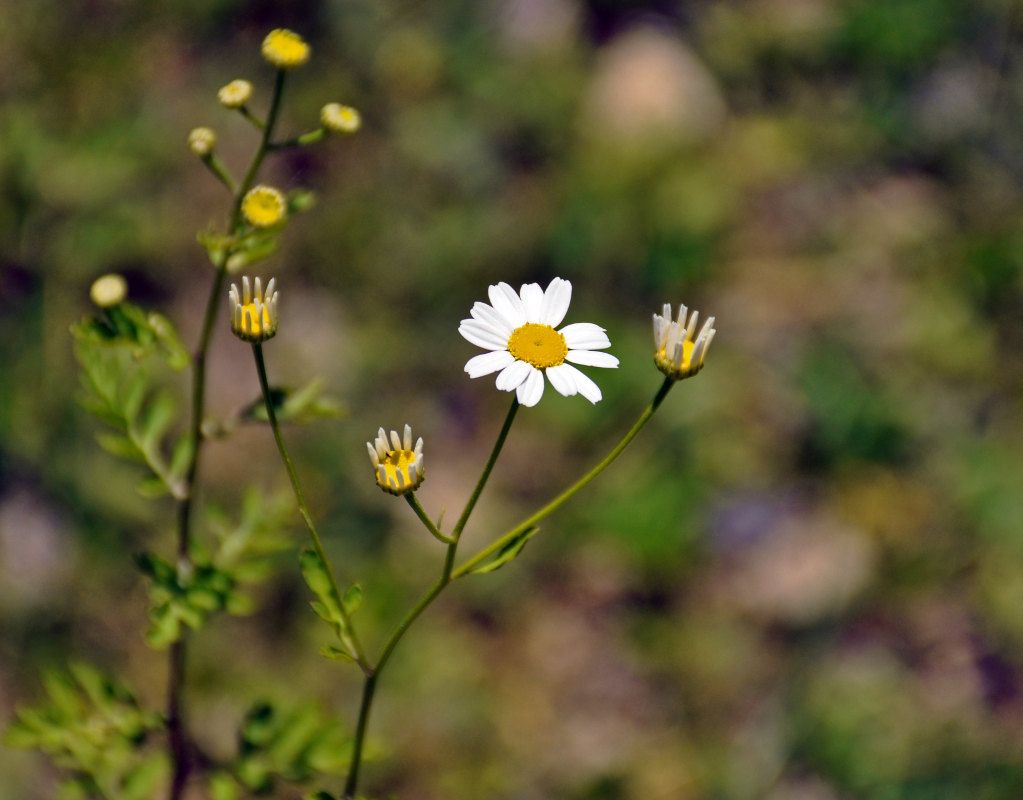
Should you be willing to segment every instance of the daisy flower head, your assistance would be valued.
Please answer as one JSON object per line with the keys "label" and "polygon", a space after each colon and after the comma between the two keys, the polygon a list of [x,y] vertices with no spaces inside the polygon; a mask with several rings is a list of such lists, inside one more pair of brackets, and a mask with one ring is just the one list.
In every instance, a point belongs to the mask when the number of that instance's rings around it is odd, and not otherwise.
{"label": "daisy flower head", "polygon": [[671,319],[671,304],[664,304],[662,314],[653,314],[653,331],[656,350],[655,357],[655,364],[662,373],[676,381],[693,376],[702,368],[706,353],[716,333],[714,326],[715,318],[710,316],[703,325],[698,334],[694,336],[699,318],[699,312],[695,311],[689,316],[687,306],[681,305],[676,320]]}
{"label": "daisy flower head", "polygon": [[250,343],[257,343],[272,338],[276,334],[279,320],[278,301],[278,293],[275,287],[275,279],[271,278],[264,293],[260,278],[255,278],[254,292],[250,286],[249,278],[245,275],[242,279],[242,289],[240,293],[237,285],[232,283],[229,293],[232,332],[239,338]]}
{"label": "daisy flower head", "polygon": [[543,396],[545,375],[555,390],[566,397],[580,394],[594,404],[603,398],[599,386],[571,364],[616,369],[618,358],[600,351],[611,345],[604,329],[592,323],[574,323],[557,330],[569,307],[572,289],[569,280],[554,278],[544,291],[536,283],[523,285],[518,292],[505,282],[489,286],[490,303],[476,302],[471,310],[471,319],[462,320],[458,332],[470,342],[488,351],[472,358],[464,366],[471,379],[497,372],[496,385],[499,390],[516,391],[518,402],[525,406],[535,406]]}
{"label": "daisy flower head", "polygon": [[411,426],[406,423],[401,438],[397,431],[391,430],[389,441],[385,430],[381,427],[375,440],[367,443],[369,457],[376,474],[377,485],[389,494],[402,495],[415,490],[421,485],[425,476],[423,461],[423,440],[420,436],[413,447]]}

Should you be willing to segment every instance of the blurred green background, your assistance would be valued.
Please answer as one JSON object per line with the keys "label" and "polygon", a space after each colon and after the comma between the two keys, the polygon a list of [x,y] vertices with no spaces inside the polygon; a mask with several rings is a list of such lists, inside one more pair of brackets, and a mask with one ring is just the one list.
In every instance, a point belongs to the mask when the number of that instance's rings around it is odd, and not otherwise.
{"label": "blurred green background", "polygon": [[[366,791],[403,800],[977,799],[1023,798],[1023,143],[1022,14],[1014,0],[562,0],[278,1],[2,0],[0,37],[0,723],[39,697],[42,670],[81,658],[127,678],[147,704],[162,705],[166,657],[144,647],[145,587],[130,558],[141,549],[172,552],[173,507],[136,495],[137,471],[102,452],[93,438],[100,425],[79,409],[68,325],[89,310],[89,283],[110,270],[126,274],[134,301],[167,314],[194,343],[211,272],[194,232],[224,218],[227,197],[184,145],[192,126],[214,126],[223,158],[238,172],[256,143],[251,127],[216,104],[215,90],[236,76],[254,81],[256,111],[263,111],[273,78],[258,49],[269,28],[294,27],[313,45],[313,60],[290,79],[281,133],[305,131],[332,99],[361,109],[363,131],[275,159],[263,177],[283,188],[313,188],[319,205],[295,219],[260,274],[277,276],[282,292],[282,331],[266,348],[272,381],[299,385],[318,374],[347,410],[346,418],[286,430],[338,572],[365,585],[362,629],[373,650],[438,569],[442,553],[404,506],[376,490],[362,442],[408,421],[426,441],[427,479],[418,496],[431,513],[457,514],[487,454],[509,401],[488,378],[470,382],[461,367],[476,351],[455,330],[489,283],[570,279],[576,289],[567,322],[592,321],[607,327],[620,370],[589,370],[606,396],[598,406],[552,392],[521,416],[466,537],[471,552],[555,494],[607,451],[657,390],[648,317],[666,301],[717,315],[719,331],[702,374],[677,386],[649,427],[599,483],[550,519],[513,567],[453,586],[405,640],[383,681],[371,731],[379,758],[366,768]],[[289,552],[248,618],[218,618],[194,640],[189,695],[193,726],[212,753],[230,753],[237,722],[255,699],[318,703],[351,724],[360,687],[356,671],[316,655],[324,637]],[[204,453],[205,499],[232,510],[249,483],[271,494],[287,487],[268,429],[250,426]],[[249,353],[223,323],[214,338],[209,411],[224,417],[258,395]],[[2,800],[53,797],[55,773],[35,754],[0,750]]]}

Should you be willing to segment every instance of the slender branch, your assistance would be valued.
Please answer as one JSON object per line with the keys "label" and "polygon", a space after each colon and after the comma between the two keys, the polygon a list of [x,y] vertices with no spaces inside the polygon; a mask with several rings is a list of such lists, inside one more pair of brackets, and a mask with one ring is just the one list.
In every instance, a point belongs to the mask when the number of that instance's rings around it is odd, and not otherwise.
{"label": "slender branch", "polygon": [[235,181],[225,164],[217,157],[215,153],[210,153],[201,159],[202,162],[210,171],[228,190],[233,196],[237,191],[237,186]]}
{"label": "slender branch", "polygon": [[511,406],[478,481],[451,535],[446,537],[434,524],[411,493],[405,496],[413,509],[435,537],[446,543],[447,547],[441,574],[437,581],[421,598],[391,632],[375,665],[366,675],[353,747],[351,763],[342,798],[348,800],[354,798],[357,787],[368,720],[379,675],[388,662],[398,644],[410,627],[451,581],[451,575],[460,536],[480,496],[505,442],[519,406],[517,399],[513,398]]}
{"label": "slender branch", "polygon": [[475,567],[548,515],[557,509],[595,478],[615,460],[645,425],[659,406],[675,383],[672,379],[666,378],[651,403],[640,416],[632,427],[604,459],[575,483],[542,508],[478,553],[453,572],[452,579],[463,577]]}
{"label": "slender branch", "polygon": [[[186,473],[184,494],[178,503],[177,530],[177,551],[179,567],[190,568],[192,540],[191,527],[193,501],[198,483],[200,456],[204,439],[202,435],[202,421],[204,414],[207,358],[226,276],[226,268],[231,252],[228,247],[221,254],[215,265],[216,270],[207,302],[198,344],[193,357],[193,378],[189,435],[193,446]],[[181,800],[192,767],[193,749],[187,730],[184,695],[187,654],[187,634],[182,632],[181,637],[170,646],[167,697],[167,731],[172,770],[168,800]],[[228,230],[235,233],[240,225],[242,199],[250,187],[268,151],[268,145],[280,105],[284,76],[283,70],[277,73],[270,110],[260,143],[241,183],[233,188],[234,196],[228,222]]]}
{"label": "slender branch", "polygon": [[452,537],[457,541],[460,537],[463,530],[480,496],[504,444],[519,407],[517,397],[513,395],[512,402],[495,444],[478,481],[465,507],[452,532]]}
{"label": "slender branch", "polygon": [[451,544],[455,542],[455,539],[442,533],[426,513],[413,492],[409,492],[404,495],[406,500],[431,534],[440,541],[446,544]]}
{"label": "slender branch", "polygon": [[339,587],[304,497],[294,466],[283,439],[270,392],[261,344],[257,342],[252,345],[260,385],[269,422],[279,451],[292,485],[300,513],[313,541],[314,548],[324,567],[343,623],[343,637],[356,662],[368,676],[372,672],[355,632],[350,616],[345,608]]}
{"label": "slender branch", "polygon": [[352,800],[356,793],[368,720],[378,678],[401,639],[413,623],[451,581],[448,574],[454,553],[458,545],[457,541],[452,541],[448,546],[448,555],[445,561],[445,571],[439,579],[406,615],[391,633],[377,662],[371,673],[366,676],[353,746],[351,764],[342,796],[343,800]]}

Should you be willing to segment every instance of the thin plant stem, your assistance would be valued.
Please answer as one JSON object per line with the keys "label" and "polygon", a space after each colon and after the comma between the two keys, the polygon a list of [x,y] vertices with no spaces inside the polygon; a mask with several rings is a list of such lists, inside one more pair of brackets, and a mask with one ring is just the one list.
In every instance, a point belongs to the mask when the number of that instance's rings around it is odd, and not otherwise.
{"label": "thin plant stem", "polygon": [[606,457],[575,483],[538,511],[510,530],[459,567],[452,575],[452,579],[459,578],[467,574],[476,566],[498,551],[558,508],[594,479],[615,460],[646,424],[663,401],[675,382],[670,378],[666,378],[651,403],[640,416],[632,427]]}
{"label": "thin plant stem", "polygon": [[343,624],[343,638],[356,662],[367,675],[371,674],[371,670],[355,632],[351,619],[343,603],[343,595],[340,591],[336,579],[307,505],[293,464],[282,436],[270,392],[261,344],[257,342],[252,345],[260,385],[269,422],[280,454],[291,482],[300,514],[310,534],[314,548],[326,572]]}
{"label": "thin plant stem", "polygon": [[463,530],[480,496],[503,446],[520,405],[515,395],[513,395],[512,402],[492,451],[477,483],[465,507],[452,532],[452,537],[457,541],[460,537]]}
{"label": "thin plant stem", "polygon": [[[220,299],[226,276],[226,268],[231,252],[229,248],[223,251],[214,265],[216,270],[207,301],[197,348],[193,356],[192,384],[189,433],[192,449],[186,471],[185,491],[178,503],[177,526],[177,552],[179,568],[191,568],[192,534],[191,530],[193,501],[198,483],[200,458],[203,442],[202,427],[205,405],[205,392],[208,352],[220,305]],[[184,694],[187,660],[187,634],[182,632],[181,637],[171,645],[168,656],[167,721],[169,755],[172,762],[169,800],[181,800],[192,767],[193,749],[187,729]],[[235,233],[241,224],[241,201],[250,187],[267,153],[283,90],[283,71],[278,71],[267,121],[258,147],[241,183],[233,187],[234,195],[228,222],[228,232]]]}
{"label": "thin plant stem", "polygon": [[479,479],[451,535],[447,536],[440,532],[411,493],[406,495],[413,509],[435,537],[446,543],[447,547],[440,577],[391,632],[375,665],[366,675],[354,741],[351,763],[342,798],[346,800],[354,798],[357,787],[367,726],[379,675],[388,662],[397,645],[409,628],[452,580],[451,574],[461,534],[480,496],[505,442],[519,407],[517,399],[513,397],[512,403]]}
{"label": "thin plant stem", "polygon": [[426,513],[413,492],[409,492],[403,495],[410,506],[431,534],[440,541],[446,544],[452,544],[456,540],[441,532],[437,526]]}

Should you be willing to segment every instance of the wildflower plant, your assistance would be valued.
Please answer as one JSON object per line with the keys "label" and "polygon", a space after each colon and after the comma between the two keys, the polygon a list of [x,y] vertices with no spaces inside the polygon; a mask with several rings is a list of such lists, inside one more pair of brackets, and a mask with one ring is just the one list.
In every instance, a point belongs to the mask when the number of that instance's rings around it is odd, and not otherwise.
{"label": "wildflower plant", "polygon": [[[255,84],[235,78],[218,91],[219,105],[251,122],[258,140],[248,167],[239,179],[218,159],[216,132],[203,126],[188,134],[188,147],[229,193],[226,223],[198,235],[213,268],[196,348],[189,353],[168,318],[132,304],[124,278],[103,275],[91,288],[97,311],[72,327],[86,408],[108,426],[99,443],[112,454],[140,463],[147,472],[139,489],[175,505],[175,543],[170,552],[146,551],[135,558],[149,585],[149,645],[168,653],[166,707],[143,710],[128,688],[83,665],[46,681],[51,700],[40,708],[23,710],[6,735],[12,745],[40,748],[68,771],[68,797],[146,798],[158,793],[181,800],[191,788],[219,800],[270,792],[278,780],[308,784],[336,774],[341,798],[354,799],[358,790],[375,695],[382,675],[406,633],[441,593],[457,580],[494,571],[516,558],[544,520],[605,470],[649,421],[676,382],[699,372],[714,334],[713,317],[696,333],[698,314],[683,307],[673,322],[669,306],[654,316],[655,363],[665,376],[649,405],[601,461],[539,509],[467,557],[460,549],[462,536],[498,460],[520,408],[537,406],[548,382],[560,395],[601,402],[602,390],[584,369],[615,369],[620,363],[605,329],[591,322],[564,323],[572,300],[572,283],[556,276],[547,285],[495,283],[488,288],[488,302],[476,302],[456,329],[465,340],[484,350],[463,365],[470,379],[496,374],[496,388],[513,395],[489,456],[457,519],[449,527],[422,506],[415,493],[425,479],[424,442],[407,423],[400,432],[382,427],[368,443],[366,476],[387,494],[403,498],[440,547],[433,583],[394,626],[376,653],[365,646],[355,623],[364,588],[332,567],[282,432],[281,419],[312,421],[336,408],[314,382],[299,392],[287,392],[271,384],[262,350],[276,334],[287,335],[288,314],[276,280],[242,274],[227,290],[228,276],[271,256],[293,213],[305,205],[281,189],[256,183],[265,158],[286,149],[311,145],[331,133],[355,133],[362,121],[357,110],[334,102],[323,105],[318,127],[287,139],[277,138],[277,121],[287,76],[310,59],[310,47],[297,33],[275,29],[263,40],[262,55],[276,71],[265,117],[257,116],[250,104],[260,96]],[[332,638],[319,649],[326,658],[352,665],[363,687],[352,727],[311,706],[285,712],[264,703],[253,705],[238,731],[239,750],[233,759],[210,758],[186,711],[189,641],[221,613],[246,614],[253,608],[245,586],[271,574],[270,555],[297,547],[286,529],[296,507],[309,541],[296,556],[316,614],[328,625]],[[206,421],[207,361],[212,334],[225,307],[231,332],[250,348],[262,405],[248,409],[246,418],[267,423],[292,489],[289,500],[249,491],[234,515],[200,501],[201,455],[209,437],[230,435],[233,425],[212,426]],[[190,401],[182,418],[168,383],[187,373]],[[335,796],[321,789],[306,797],[330,800]]]}

